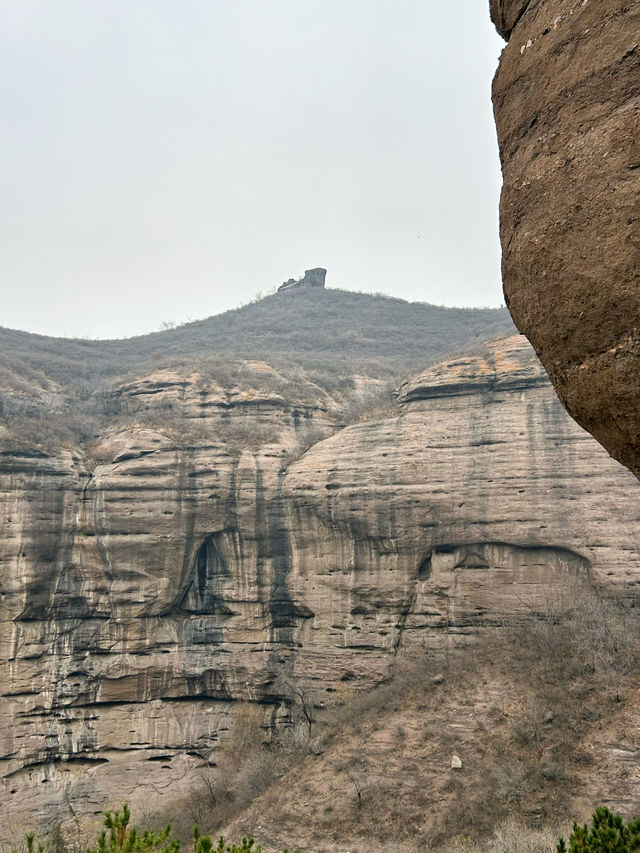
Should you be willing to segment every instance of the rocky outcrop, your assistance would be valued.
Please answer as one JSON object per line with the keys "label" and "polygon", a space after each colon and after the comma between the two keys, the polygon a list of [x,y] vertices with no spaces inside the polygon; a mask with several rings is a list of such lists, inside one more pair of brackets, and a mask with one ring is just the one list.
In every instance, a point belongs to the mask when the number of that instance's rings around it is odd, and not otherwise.
{"label": "rocky outcrop", "polygon": [[501,224],[504,290],[509,308],[519,329],[531,340],[569,412],[619,460],[640,475],[640,336],[638,319],[640,312],[640,8],[637,3],[587,0],[491,0],[492,19],[507,41],[494,82],[493,95],[503,173]]}
{"label": "rocky outcrop", "polygon": [[503,38],[508,40],[511,32],[520,18],[525,12],[530,0],[490,0],[490,11],[492,19],[498,31]]}
{"label": "rocky outcrop", "polygon": [[327,270],[323,268],[314,268],[306,271],[304,275],[301,279],[290,279],[284,282],[278,289],[279,292],[286,290],[303,287],[325,287],[325,282]]}
{"label": "rocky outcrop", "polygon": [[430,368],[400,386],[397,406],[382,417],[339,429],[341,401],[311,383],[294,383],[261,363],[245,364],[243,386],[165,370],[122,386],[117,393],[120,418],[95,441],[88,456],[73,448],[53,454],[21,450],[5,436],[0,456],[0,676],[0,801],[18,829],[43,819],[99,811],[106,802],[129,800],[142,811],[152,795],[157,806],[187,794],[195,778],[215,771],[236,711],[245,702],[259,703],[270,727],[287,724],[290,700],[282,684],[300,683],[318,703],[329,702],[335,689],[367,688],[384,678],[401,646],[435,646],[445,631],[453,640],[511,621],[532,618],[570,599],[580,584],[593,584],[634,597],[640,565],[639,485],[566,415],[523,337],[492,344],[485,353]]}

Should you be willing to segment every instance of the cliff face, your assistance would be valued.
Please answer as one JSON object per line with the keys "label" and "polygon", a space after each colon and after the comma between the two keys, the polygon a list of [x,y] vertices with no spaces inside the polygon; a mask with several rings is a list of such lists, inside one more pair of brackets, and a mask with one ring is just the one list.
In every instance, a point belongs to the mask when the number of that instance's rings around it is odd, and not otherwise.
{"label": "cliff face", "polygon": [[[47,455],[2,438],[0,493],[0,634],[2,693],[0,700],[0,802],[15,826],[100,810],[106,802],[128,800],[143,810],[151,795],[157,804],[186,793],[199,773],[216,765],[236,711],[243,701],[263,704],[266,721],[276,728],[288,718],[282,679],[296,680],[319,702],[328,702],[335,688],[369,687],[384,678],[400,646],[436,644],[445,630],[454,639],[515,618],[531,618],[584,582],[633,596],[640,562],[639,485],[566,415],[527,343],[519,336],[490,346],[485,354],[441,364],[407,380],[399,390],[397,407],[382,417],[338,429],[341,402],[312,384],[287,386],[266,364],[248,365],[256,382],[242,388],[166,371],[123,385],[115,396],[130,420],[128,427],[106,429],[87,454],[69,450]],[[271,375],[276,392],[265,390],[264,375]]]}
{"label": "cliff face", "polygon": [[529,337],[570,413],[620,461],[640,474],[640,426],[637,415],[640,405],[639,357],[640,269],[640,7],[635,2],[580,0],[491,0],[492,17],[499,31],[508,40],[494,81],[493,96],[503,172],[501,227],[504,290],[509,308],[519,329]]}

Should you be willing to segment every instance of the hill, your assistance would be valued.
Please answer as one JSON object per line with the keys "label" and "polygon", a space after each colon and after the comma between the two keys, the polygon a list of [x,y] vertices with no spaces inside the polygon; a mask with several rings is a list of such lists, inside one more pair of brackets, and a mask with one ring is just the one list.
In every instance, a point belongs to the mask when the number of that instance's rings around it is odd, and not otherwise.
{"label": "hill", "polygon": [[333,372],[363,373],[376,377],[400,376],[452,352],[474,346],[477,342],[514,332],[507,309],[444,308],[423,303],[412,303],[386,296],[313,288],[271,295],[243,307],[165,331],[122,340],[88,340],[55,338],[0,328],[0,386],[14,383],[17,377],[53,381],[64,386],[139,374],[151,366],[155,369],[213,356],[228,358],[259,358],[281,367],[294,365]]}

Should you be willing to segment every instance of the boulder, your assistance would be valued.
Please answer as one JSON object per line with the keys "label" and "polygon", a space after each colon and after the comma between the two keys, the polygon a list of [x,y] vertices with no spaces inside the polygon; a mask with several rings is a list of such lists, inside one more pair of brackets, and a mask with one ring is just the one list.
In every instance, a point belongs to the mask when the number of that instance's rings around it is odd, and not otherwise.
{"label": "boulder", "polygon": [[491,14],[498,29],[508,41],[494,80],[493,97],[502,166],[501,231],[505,299],[518,328],[530,339],[569,413],[601,442],[613,456],[638,475],[640,471],[640,4],[615,0],[491,0]]}

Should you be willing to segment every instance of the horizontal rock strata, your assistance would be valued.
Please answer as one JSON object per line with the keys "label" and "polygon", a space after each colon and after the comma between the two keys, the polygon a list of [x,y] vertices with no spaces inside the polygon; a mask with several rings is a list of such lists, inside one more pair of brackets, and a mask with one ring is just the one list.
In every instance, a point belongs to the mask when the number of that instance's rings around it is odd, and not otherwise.
{"label": "horizontal rock strata", "polygon": [[120,387],[116,397],[127,426],[112,424],[84,452],[23,450],[5,436],[0,447],[0,667],[0,801],[18,829],[42,820],[99,811],[106,802],[162,803],[188,791],[196,775],[217,764],[238,707],[244,702],[261,703],[265,723],[277,728],[289,719],[286,683],[299,683],[318,702],[331,702],[332,691],[367,688],[384,678],[401,645],[437,646],[445,635],[463,635],[567,606],[582,583],[635,597],[640,565],[639,484],[565,414],[529,345],[517,336],[489,346],[485,353],[427,369],[400,386],[396,408],[383,417],[340,428],[341,402],[317,387],[287,384],[265,365],[253,364],[254,387],[238,387],[164,371]]}

